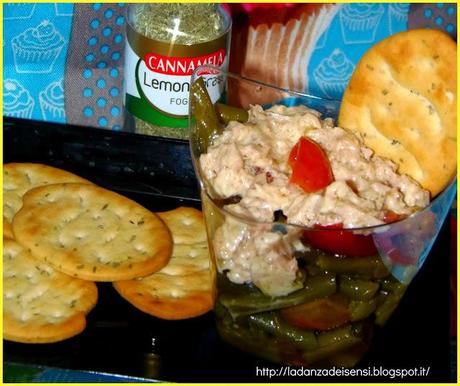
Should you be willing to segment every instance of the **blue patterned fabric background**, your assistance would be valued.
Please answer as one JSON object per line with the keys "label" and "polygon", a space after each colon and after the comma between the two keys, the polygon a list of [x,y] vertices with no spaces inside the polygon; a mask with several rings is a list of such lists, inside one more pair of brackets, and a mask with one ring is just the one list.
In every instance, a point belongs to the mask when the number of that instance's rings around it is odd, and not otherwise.
{"label": "blue patterned fabric background", "polygon": [[[123,107],[122,103],[125,17],[126,13],[126,4],[100,3],[79,4],[65,3],[4,3],[3,8],[4,31],[3,114],[7,116],[84,125],[119,130],[123,128]],[[336,5],[336,11],[313,51],[306,68],[307,75],[306,92],[332,99],[340,99],[355,65],[366,50],[376,42],[394,33],[412,28],[430,27],[442,29],[456,38],[456,23],[457,7],[455,3],[422,4],[394,3],[351,3]]]}
{"label": "blue patterned fabric background", "polygon": [[308,71],[310,82],[310,89],[315,90],[315,94],[328,98],[340,99],[344,91],[355,66],[361,57],[372,44],[392,34],[406,30],[410,4],[361,4],[343,4],[332,21],[329,27],[322,35],[309,63]]}
{"label": "blue patterned fabric background", "polygon": [[[121,130],[123,120],[122,111],[122,75],[124,44],[125,16],[126,4],[107,4],[95,3],[91,4],[53,3],[5,3],[3,7],[4,33],[3,112],[5,116],[100,127]],[[81,38],[88,34],[87,40]]]}
{"label": "blue patterned fabric background", "polygon": [[[320,38],[308,65],[308,78],[310,82],[306,91],[327,98],[340,99],[344,91],[355,66],[363,54],[375,43],[391,35],[409,29],[409,15],[411,11],[411,3],[395,3],[389,4],[373,3],[369,4],[361,3],[358,4],[344,4],[338,5],[339,9],[329,26]],[[441,29],[452,35],[456,30],[455,22],[457,11],[456,4],[449,4],[440,3],[423,5],[423,15],[417,19],[417,27],[433,27]]]}
{"label": "blue patterned fabric background", "polygon": [[30,118],[48,121],[65,122],[65,114],[63,82],[67,49],[69,44],[73,10],[73,4],[48,4],[20,3],[3,5],[3,18],[4,22],[3,37],[4,42],[3,51],[4,68],[3,77],[3,109],[4,115],[22,118]]}
{"label": "blue patterned fabric background", "polygon": [[67,108],[67,118],[69,122],[77,123],[84,126],[93,126],[115,130],[121,130],[123,122],[122,92],[123,80],[125,17],[127,8],[124,4],[102,3],[77,4],[73,18],[72,37],[66,64],[67,69],[65,78],[66,100],[72,100],[72,108]]}

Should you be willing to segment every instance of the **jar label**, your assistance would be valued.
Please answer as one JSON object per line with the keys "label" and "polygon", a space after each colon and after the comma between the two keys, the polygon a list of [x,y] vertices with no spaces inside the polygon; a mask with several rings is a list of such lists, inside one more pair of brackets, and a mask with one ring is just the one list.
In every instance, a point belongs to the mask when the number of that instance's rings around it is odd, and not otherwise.
{"label": "jar label", "polygon": [[[136,32],[128,24],[127,29],[127,35],[124,78],[125,96],[124,100],[126,109],[140,119],[160,126],[177,127],[188,127],[189,95],[192,72],[200,65],[212,65],[226,71],[228,67],[228,33],[209,42],[192,45],[175,45],[150,39]],[[202,75],[207,85],[211,99],[214,103],[219,99],[224,87],[225,80],[221,74],[206,73]]]}

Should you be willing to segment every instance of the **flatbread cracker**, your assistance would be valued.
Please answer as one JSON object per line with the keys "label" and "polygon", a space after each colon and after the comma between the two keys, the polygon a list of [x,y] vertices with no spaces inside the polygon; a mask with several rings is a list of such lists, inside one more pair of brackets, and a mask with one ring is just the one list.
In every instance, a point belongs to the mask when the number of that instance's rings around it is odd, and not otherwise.
{"label": "flatbread cracker", "polygon": [[47,264],[35,260],[29,252],[15,241],[7,238],[4,240],[3,261],[3,333],[4,339],[24,343],[48,343],[60,341],[76,335],[83,331],[86,325],[85,315],[94,307],[97,301],[97,288],[94,283],[73,278],[54,269]]}
{"label": "flatbread cracker", "polygon": [[338,122],[340,126],[361,134],[364,143],[379,155],[390,159],[399,166],[398,171],[409,175],[430,191],[433,197],[443,190],[456,174],[457,91],[456,86],[457,81],[456,44],[448,35],[438,30],[421,29],[398,33],[374,45],[362,58],[356,67],[342,100]]}
{"label": "flatbread cracker", "polygon": [[173,242],[176,244],[192,244],[206,242],[207,239],[206,230],[202,213],[198,210],[190,207],[179,207],[171,211],[156,213],[167,225],[173,236]]}
{"label": "flatbread cracker", "polygon": [[119,281],[112,284],[121,296],[137,308],[146,313],[163,319],[176,320],[195,317],[203,314],[211,310],[213,306],[213,299],[211,275],[209,271],[207,270],[185,275],[168,275],[161,273],[157,273],[148,277],[136,280],[124,281]]}
{"label": "flatbread cracker", "polygon": [[57,184],[40,187],[31,190],[24,195],[22,208],[13,218],[13,231],[15,239],[30,250],[36,258],[48,263],[60,271],[72,276],[88,280],[103,281],[126,280],[149,275],[163,268],[169,260],[172,249],[172,240],[168,228],[155,214],[128,198],[94,185],[71,183],[73,184]]}
{"label": "flatbread cracker", "polygon": [[22,196],[29,190],[39,186],[57,183],[71,182],[90,183],[90,182],[76,175],[66,171],[46,165],[34,163],[9,163],[4,165],[3,174],[3,227],[4,237],[13,238],[11,223],[14,216],[22,206]]}

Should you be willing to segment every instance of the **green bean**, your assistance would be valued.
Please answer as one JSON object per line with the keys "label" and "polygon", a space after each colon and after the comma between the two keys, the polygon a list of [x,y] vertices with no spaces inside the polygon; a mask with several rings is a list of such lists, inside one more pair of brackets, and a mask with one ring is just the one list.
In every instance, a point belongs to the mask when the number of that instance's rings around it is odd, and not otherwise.
{"label": "green bean", "polygon": [[249,116],[247,111],[243,109],[223,104],[217,103],[215,106],[216,113],[217,113],[221,121],[222,122],[227,125],[230,121],[247,122]]}
{"label": "green bean", "polygon": [[375,298],[363,301],[357,300],[352,300],[349,305],[349,310],[352,321],[356,321],[364,319],[371,315],[375,311],[377,306],[377,302]]}
{"label": "green bean", "polygon": [[361,334],[356,332],[353,325],[348,325],[348,326],[321,333],[318,336],[318,349],[311,351],[305,351],[304,356],[305,360],[310,364],[334,355],[349,349],[362,342]]}
{"label": "green bean", "polygon": [[215,308],[217,319],[217,327],[222,338],[229,343],[238,347],[242,350],[252,352],[257,355],[261,355],[266,358],[272,361],[281,363],[286,362],[298,363],[302,359],[299,352],[304,351],[302,347],[282,340],[272,334],[265,323],[265,330],[259,326],[248,323],[248,319],[242,319],[242,323],[239,323],[234,320],[223,306],[217,303]]}
{"label": "green bean", "polygon": [[385,299],[383,303],[376,309],[375,314],[376,318],[375,319],[375,323],[380,326],[384,326],[387,321],[391,315],[397,307],[401,299],[402,294],[389,294]]}
{"label": "green bean", "polygon": [[354,336],[351,324],[332,330],[324,332],[318,334],[318,343],[319,347],[322,347],[331,345],[353,336]]}
{"label": "green bean", "polygon": [[223,282],[221,278],[219,283],[221,294],[218,300],[228,311],[234,318],[255,313],[269,311],[300,304],[307,301],[328,296],[336,292],[336,280],[334,275],[326,274],[321,275],[308,277],[303,288],[285,296],[275,297],[264,295],[261,291],[254,287],[232,284],[227,279]]}
{"label": "green bean", "polygon": [[378,307],[383,304],[386,298],[388,297],[389,293],[389,292],[384,290],[380,290],[377,294],[375,298],[376,302],[376,306]]}
{"label": "green bean", "polygon": [[261,313],[249,316],[248,320],[249,324],[257,328],[259,328],[287,342],[294,342],[299,346],[310,350],[318,346],[315,333],[313,331],[305,330],[292,326],[287,323],[275,312],[269,312],[267,313]]}
{"label": "green bean", "polygon": [[222,131],[220,123],[217,114],[207,91],[206,86],[202,78],[201,77],[195,80],[191,86],[191,100],[192,110],[196,126],[196,134],[194,134],[192,130],[192,135],[196,135],[195,142],[198,143],[200,153],[204,153],[214,137]]}
{"label": "green bean", "polygon": [[259,331],[250,330],[238,325],[229,325],[218,321],[217,328],[222,339],[244,351],[252,352],[255,354],[260,354],[261,350],[263,350],[263,356],[271,361],[281,363],[282,361],[281,355],[284,354],[275,343],[276,343],[273,339],[268,337],[259,330]]}
{"label": "green bean", "polygon": [[387,278],[389,279],[382,280],[382,290],[388,291],[394,293],[404,293],[407,288],[407,285],[401,283],[397,280],[393,278]]}
{"label": "green bean", "polygon": [[339,291],[344,295],[352,299],[359,300],[368,300],[373,298],[376,294],[380,287],[379,283],[357,279],[353,279],[347,276],[341,276],[339,282]]}
{"label": "green bean", "polygon": [[296,256],[296,258],[301,260],[308,264],[309,267],[315,265],[319,256],[323,255],[324,254],[316,249],[313,248],[308,250],[303,251],[299,251],[295,252]]}
{"label": "green bean", "polygon": [[322,269],[339,274],[345,274],[349,275],[356,274],[371,278],[383,278],[389,276],[389,271],[381,260],[380,256],[364,257],[336,257],[328,255],[320,255],[316,263]]}
{"label": "green bean", "polygon": [[316,266],[312,265],[307,265],[306,268],[306,272],[307,270],[308,274],[313,276],[317,275],[324,274],[324,270]]}
{"label": "green bean", "polygon": [[383,326],[387,321],[399,304],[407,288],[407,286],[403,284],[392,278],[382,281],[382,290],[380,293],[383,299],[377,308],[375,312],[376,317],[375,321],[377,325]]}

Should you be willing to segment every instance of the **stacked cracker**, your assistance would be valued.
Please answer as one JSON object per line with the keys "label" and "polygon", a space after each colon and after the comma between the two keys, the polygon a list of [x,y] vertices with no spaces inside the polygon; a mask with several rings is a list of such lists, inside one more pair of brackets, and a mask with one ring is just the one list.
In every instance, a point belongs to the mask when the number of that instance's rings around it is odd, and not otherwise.
{"label": "stacked cracker", "polygon": [[[127,198],[97,186],[73,174],[44,165],[25,163],[16,163],[4,165],[4,338],[13,341],[32,343],[54,342],[74,336],[82,331],[86,324],[85,316],[97,303],[97,288],[93,281],[127,281],[149,276],[166,266],[170,260],[173,246],[171,233],[168,227],[160,217]],[[194,279],[195,287],[190,289],[186,278],[186,290],[181,293],[183,304],[196,302],[196,288],[205,288],[209,296],[200,293],[206,305],[184,316],[182,308],[178,311],[185,317],[194,316],[208,311],[212,306],[208,265],[203,261],[209,257],[201,233],[196,246],[200,252],[200,274]],[[167,282],[159,296],[164,298],[166,306],[175,293],[174,286],[181,285],[181,276],[178,282]],[[172,273],[184,267],[186,273],[190,264],[186,259],[173,259]],[[180,234],[184,231],[179,228],[173,232]],[[187,253],[181,255],[178,251],[178,256],[186,257]],[[170,312],[174,313],[174,303]]]}
{"label": "stacked cracker", "polygon": [[97,301],[97,288],[94,283],[76,279],[61,273],[48,264],[42,263],[33,257],[29,251],[14,240],[5,237],[3,255],[3,278],[4,282],[3,297],[4,310],[3,323],[3,333],[5,339],[25,343],[47,343],[59,341],[73,336],[81,332],[85,328],[86,322],[85,316],[95,305]]}
{"label": "stacked cracker", "polygon": [[210,262],[206,238],[206,232],[202,213],[196,209],[182,207],[171,211],[158,214],[171,230],[174,244],[170,262],[161,270],[149,276],[134,280],[114,282],[114,286],[121,296],[138,308],[147,313],[165,319],[175,320],[198,316],[210,310],[213,306],[212,281],[210,270]]}

